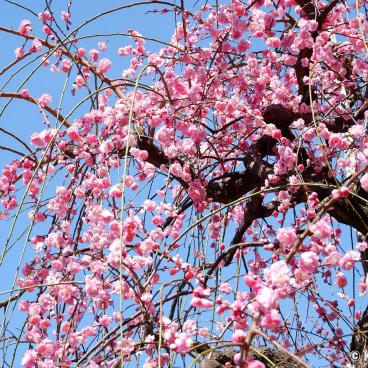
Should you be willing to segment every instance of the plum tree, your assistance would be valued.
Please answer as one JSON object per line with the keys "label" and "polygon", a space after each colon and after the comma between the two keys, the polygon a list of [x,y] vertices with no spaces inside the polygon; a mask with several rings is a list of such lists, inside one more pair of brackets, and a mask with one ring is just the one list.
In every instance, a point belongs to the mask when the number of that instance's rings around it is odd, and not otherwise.
{"label": "plum tree", "polygon": [[[13,156],[3,166],[0,182],[2,228],[9,232],[1,250],[0,263],[7,271],[15,252],[20,259],[15,281],[8,292],[3,292],[1,339],[4,367],[114,367],[235,366],[252,368],[328,366],[335,367],[364,367],[366,317],[368,206],[368,122],[367,1],[311,0],[151,1],[123,2],[75,25],[73,10],[83,10],[86,4],[68,2],[59,16],[52,1],[46,1],[41,12],[24,7],[32,20],[20,18],[17,30],[0,24],[0,34],[11,38],[16,57],[0,71],[7,79],[0,89],[2,148]],[[125,22],[109,21],[109,16],[140,8],[143,23],[153,15],[163,22],[173,18],[176,24],[166,41],[141,33]],[[16,133],[6,127],[6,111],[14,105],[36,107],[40,124],[31,135]],[[64,84],[59,97],[51,86],[60,77]],[[97,21],[93,36],[83,31]],[[116,32],[104,32],[103,25],[109,22]],[[31,90],[44,85],[42,93],[34,95]],[[17,232],[20,226],[27,227],[21,237]]]}

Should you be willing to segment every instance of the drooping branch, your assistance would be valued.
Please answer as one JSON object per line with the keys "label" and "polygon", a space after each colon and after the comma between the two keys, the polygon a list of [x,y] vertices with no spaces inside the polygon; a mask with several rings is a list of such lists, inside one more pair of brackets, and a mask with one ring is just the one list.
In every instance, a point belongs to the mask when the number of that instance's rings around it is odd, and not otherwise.
{"label": "drooping branch", "polygon": [[[309,85],[304,80],[305,77],[309,77],[310,69],[310,60],[313,54],[313,48],[306,48],[301,49],[297,57],[296,63],[294,67],[296,73],[299,89],[298,93],[302,96],[302,102],[308,105],[310,104],[310,99],[315,100],[316,96],[315,92],[312,88],[312,96],[309,96]],[[320,11],[316,6],[311,0],[297,0],[298,5],[302,8],[303,11],[310,20],[315,20],[318,24],[316,30],[312,32],[312,37],[314,41],[315,41],[321,30],[326,19],[329,14],[340,0],[333,0],[325,7]],[[306,66],[303,64],[303,60],[308,60],[308,65]]]}
{"label": "drooping branch", "polygon": [[40,105],[36,99],[26,94],[18,93],[4,92],[0,92],[0,98],[19,99],[24,100],[36,105],[41,109],[43,109],[49,113],[54,117],[61,123],[66,127],[68,128],[71,126],[70,124],[63,116],[60,112],[48,106],[40,106]]}

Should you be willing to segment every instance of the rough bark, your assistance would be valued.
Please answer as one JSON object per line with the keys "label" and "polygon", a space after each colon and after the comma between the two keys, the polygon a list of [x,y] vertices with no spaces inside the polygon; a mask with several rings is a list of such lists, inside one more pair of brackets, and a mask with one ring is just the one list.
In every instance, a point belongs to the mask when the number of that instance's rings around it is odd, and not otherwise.
{"label": "rough bark", "polygon": [[352,340],[350,348],[351,353],[351,357],[354,364],[354,368],[368,368],[368,307],[363,314],[362,318],[360,320],[356,325],[352,336]]}
{"label": "rough bark", "polygon": [[[254,350],[252,354],[255,359],[262,362],[265,366],[267,368],[275,367],[280,368],[301,368],[301,365],[297,362],[293,360],[290,356],[285,353],[275,349],[268,347],[261,347]],[[222,350],[216,351],[211,354],[206,355],[200,364],[200,368],[221,368],[226,367],[225,363],[230,363],[233,367],[234,363],[233,359],[236,351],[230,348],[227,348]]]}

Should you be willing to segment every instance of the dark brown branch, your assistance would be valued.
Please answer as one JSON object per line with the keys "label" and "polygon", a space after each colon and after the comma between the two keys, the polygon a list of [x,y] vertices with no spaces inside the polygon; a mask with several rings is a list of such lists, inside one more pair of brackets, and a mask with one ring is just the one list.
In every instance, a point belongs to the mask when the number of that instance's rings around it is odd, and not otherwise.
{"label": "dark brown branch", "polygon": [[207,188],[207,196],[213,200],[213,201],[226,204],[231,202],[235,199],[239,198],[256,187],[256,186],[261,184],[261,178],[256,176],[252,174],[250,170],[247,170],[243,172],[236,172],[228,173],[223,176],[216,178],[212,179],[208,184]]}
{"label": "dark brown branch", "polygon": [[[308,84],[304,83],[303,78],[309,76],[309,66],[302,66],[302,60],[306,59],[310,60],[312,56],[313,52],[313,48],[304,48],[299,52],[296,63],[294,68],[296,73],[299,89],[299,93],[302,97],[302,102],[308,105],[310,104],[309,88]],[[317,9],[314,4],[312,0],[297,0],[298,5],[302,8],[307,17],[311,20],[316,20],[318,24],[317,28],[312,34],[313,40],[315,40],[320,32],[327,17],[334,7],[340,0],[334,0],[329,3],[317,16]],[[312,90],[312,101],[316,98],[316,93]]]}

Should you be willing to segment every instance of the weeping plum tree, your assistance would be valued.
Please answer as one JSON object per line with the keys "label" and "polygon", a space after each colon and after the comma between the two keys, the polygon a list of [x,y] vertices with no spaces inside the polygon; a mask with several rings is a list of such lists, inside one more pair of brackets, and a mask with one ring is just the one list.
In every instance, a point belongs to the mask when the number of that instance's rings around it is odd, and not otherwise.
{"label": "weeping plum tree", "polygon": [[[3,240],[0,261],[7,274],[12,266],[15,272],[14,284],[2,285],[1,314],[2,367],[195,367],[365,367],[366,290],[368,216],[367,57],[367,0],[283,0],[161,1],[122,2],[115,7],[76,24],[73,17],[73,9],[87,5],[69,2],[61,14],[49,0],[37,11],[16,3],[29,17],[19,18],[19,28],[6,27],[6,16],[0,27],[0,35],[11,38],[15,55],[10,64],[1,65],[1,148],[13,157],[3,164],[0,182],[2,233],[10,234]],[[140,10],[142,23],[154,17],[174,25],[165,40],[155,37],[153,26],[148,35],[130,27],[124,14],[134,8]],[[10,108],[18,103],[39,120],[30,136],[14,133],[5,116]],[[118,13],[124,20],[113,25],[116,33],[104,34],[103,24]],[[51,94],[54,79],[62,77],[66,83],[59,95]],[[95,35],[86,34],[85,27],[97,23]],[[117,36],[121,47],[111,47],[109,40]],[[31,89],[41,84],[45,90],[36,96]],[[20,236],[17,228],[26,228]]]}

